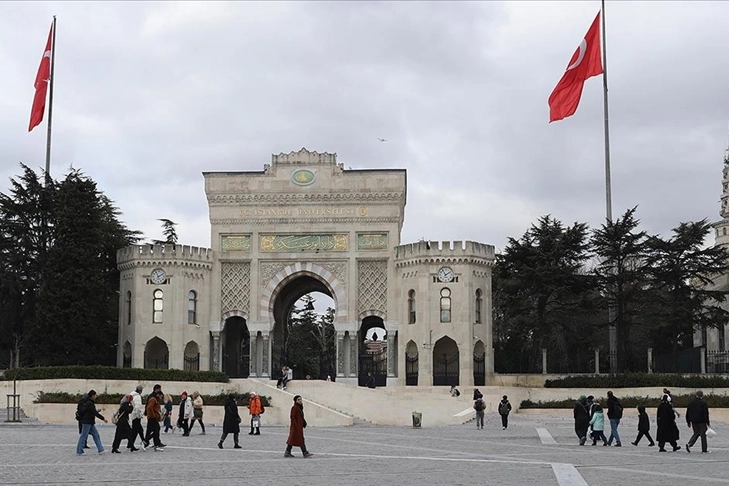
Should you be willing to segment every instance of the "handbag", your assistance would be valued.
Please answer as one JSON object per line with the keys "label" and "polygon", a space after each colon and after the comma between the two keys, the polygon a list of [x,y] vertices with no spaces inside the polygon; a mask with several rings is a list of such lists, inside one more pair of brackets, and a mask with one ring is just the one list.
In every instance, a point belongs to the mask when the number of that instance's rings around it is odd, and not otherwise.
{"label": "handbag", "polygon": [[715,430],[710,427],[707,427],[706,436],[708,437],[712,437],[716,436],[716,434]]}
{"label": "handbag", "polygon": [[255,416],[252,420],[252,427],[256,427],[256,428],[260,427],[260,418],[256,417]]}

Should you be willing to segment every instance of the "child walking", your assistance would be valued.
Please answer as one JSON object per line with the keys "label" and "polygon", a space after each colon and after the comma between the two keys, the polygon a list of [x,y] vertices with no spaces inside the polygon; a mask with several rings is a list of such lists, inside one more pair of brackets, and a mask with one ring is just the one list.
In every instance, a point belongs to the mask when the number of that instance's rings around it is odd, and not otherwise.
{"label": "child walking", "polygon": [[638,433],[637,437],[635,441],[630,444],[637,446],[643,436],[646,436],[649,441],[649,446],[654,446],[655,443],[649,432],[650,428],[650,422],[644,405],[639,405],[637,408],[639,414],[638,429]]}
{"label": "child walking", "polygon": [[593,446],[597,445],[597,442],[600,438],[603,442],[603,445],[606,446],[608,445],[606,436],[604,434],[604,427],[605,423],[603,410],[599,403],[595,402],[593,404],[593,414],[589,424],[592,426],[592,436],[593,440],[592,444]]}

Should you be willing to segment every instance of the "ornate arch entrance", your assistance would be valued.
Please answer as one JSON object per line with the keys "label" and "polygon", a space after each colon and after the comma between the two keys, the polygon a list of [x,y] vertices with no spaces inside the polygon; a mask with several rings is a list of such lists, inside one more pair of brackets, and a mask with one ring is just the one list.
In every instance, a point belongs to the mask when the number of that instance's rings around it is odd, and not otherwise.
{"label": "ornate arch entrance", "polygon": [[226,319],[221,337],[222,339],[222,369],[230,378],[248,378],[250,371],[250,335],[246,321],[243,317],[237,316],[233,316]]}

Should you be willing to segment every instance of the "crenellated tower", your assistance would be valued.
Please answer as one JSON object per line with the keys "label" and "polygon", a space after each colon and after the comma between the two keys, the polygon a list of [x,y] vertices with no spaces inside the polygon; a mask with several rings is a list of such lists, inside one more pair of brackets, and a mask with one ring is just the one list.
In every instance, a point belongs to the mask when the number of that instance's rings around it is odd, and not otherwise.
{"label": "crenellated tower", "polygon": [[722,190],[720,211],[720,215],[722,219],[714,224],[715,231],[715,245],[720,245],[729,246],[729,142],[726,149],[725,148],[722,175]]}

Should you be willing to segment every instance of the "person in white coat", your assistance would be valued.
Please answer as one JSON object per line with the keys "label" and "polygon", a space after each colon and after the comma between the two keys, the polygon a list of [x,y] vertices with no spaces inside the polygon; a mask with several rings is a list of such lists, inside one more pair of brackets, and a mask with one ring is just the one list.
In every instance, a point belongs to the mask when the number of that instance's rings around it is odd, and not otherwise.
{"label": "person in white coat", "polygon": [[192,416],[193,412],[192,401],[188,395],[186,391],[182,391],[181,398],[179,406],[178,427],[182,428],[183,432],[183,436],[189,436],[189,428],[190,430],[189,421]]}
{"label": "person in white coat", "polygon": [[141,394],[143,390],[143,386],[139,385],[131,393],[133,409],[130,414],[132,431],[126,447],[132,451],[138,450],[134,445],[137,436],[137,434],[142,442],[142,448],[146,448],[147,444],[144,439],[144,430],[141,421],[144,415],[144,408],[142,401]]}

